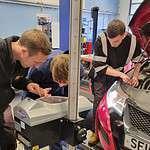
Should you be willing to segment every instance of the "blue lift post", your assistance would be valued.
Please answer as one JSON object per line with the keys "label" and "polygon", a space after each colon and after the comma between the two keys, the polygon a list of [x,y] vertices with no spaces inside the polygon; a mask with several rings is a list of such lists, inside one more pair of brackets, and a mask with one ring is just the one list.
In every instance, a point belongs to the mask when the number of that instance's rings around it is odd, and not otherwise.
{"label": "blue lift post", "polygon": [[69,32],[70,28],[69,30],[70,18],[70,0],[59,0],[59,19],[60,25],[59,23],[60,28],[59,26],[60,30],[60,50],[64,51],[69,50]]}
{"label": "blue lift post", "polygon": [[95,6],[97,7],[92,7],[91,11],[91,15],[93,19],[93,30],[92,43],[92,54],[94,49],[94,45],[97,35],[97,29],[98,15],[99,7]]}

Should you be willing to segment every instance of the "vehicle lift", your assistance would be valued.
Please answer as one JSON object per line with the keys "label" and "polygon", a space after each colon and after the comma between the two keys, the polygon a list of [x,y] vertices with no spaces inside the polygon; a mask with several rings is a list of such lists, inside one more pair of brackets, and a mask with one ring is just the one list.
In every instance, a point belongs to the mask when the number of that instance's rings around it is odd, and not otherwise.
{"label": "vehicle lift", "polygon": [[15,126],[17,134],[17,139],[24,144],[25,149],[30,150],[34,150],[41,149],[45,150],[44,147],[50,149],[52,145],[62,140],[66,142],[69,146],[67,149],[71,150],[84,141],[86,138],[87,133],[86,128],[84,116],[82,119],[83,115],[87,114],[88,111],[92,109],[92,103],[88,99],[83,96],[79,96],[80,82],[80,50],[81,16],[82,0],[70,0],[70,37],[69,48],[70,52],[69,81],[69,94],[68,98],[58,97],[39,98],[38,100],[33,100],[28,98],[24,99],[21,103],[14,107]]}

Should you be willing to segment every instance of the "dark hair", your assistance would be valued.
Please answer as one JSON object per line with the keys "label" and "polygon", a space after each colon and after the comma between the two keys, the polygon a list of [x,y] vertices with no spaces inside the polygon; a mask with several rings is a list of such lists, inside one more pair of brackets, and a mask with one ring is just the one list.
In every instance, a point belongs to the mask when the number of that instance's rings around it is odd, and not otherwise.
{"label": "dark hair", "polygon": [[41,31],[37,29],[30,29],[32,30],[25,31],[21,36],[19,39],[19,41],[20,45],[25,47],[29,49],[29,54],[30,56],[36,54],[37,52],[41,52],[46,55],[50,54],[51,51],[50,42],[46,34]]}
{"label": "dark hair", "polygon": [[107,34],[109,38],[113,38],[119,35],[123,35],[125,32],[125,25],[121,20],[115,19],[113,20],[108,24],[107,29]]}
{"label": "dark hair", "polygon": [[146,36],[150,36],[150,22],[147,23],[146,23],[142,26],[141,30],[141,34]]}

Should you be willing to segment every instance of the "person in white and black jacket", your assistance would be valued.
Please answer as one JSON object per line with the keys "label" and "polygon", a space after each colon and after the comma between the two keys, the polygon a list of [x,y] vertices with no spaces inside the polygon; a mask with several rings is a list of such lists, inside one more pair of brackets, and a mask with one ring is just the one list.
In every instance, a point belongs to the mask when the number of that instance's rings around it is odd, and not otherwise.
{"label": "person in white and black jacket", "polygon": [[[95,114],[97,108],[99,103],[108,89],[116,80],[120,79],[124,82],[131,85],[132,86],[137,86],[138,84],[138,75],[140,68],[140,62],[142,58],[141,50],[140,45],[136,39],[136,37],[125,31],[125,27],[124,23],[120,20],[115,19],[117,20],[113,20],[108,24],[107,31],[100,34],[95,42],[94,51],[93,65],[91,71],[90,69],[89,77],[91,78],[92,84],[92,90],[94,95],[93,116],[95,118]],[[126,65],[131,61],[135,63],[135,68],[134,73],[132,78],[129,78],[123,71],[124,66]],[[91,141],[89,138],[89,144],[95,144],[97,138],[91,138]],[[93,120],[93,128],[94,130],[94,125],[95,119]],[[96,136],[93,132],[93,134],[91,137]]]}

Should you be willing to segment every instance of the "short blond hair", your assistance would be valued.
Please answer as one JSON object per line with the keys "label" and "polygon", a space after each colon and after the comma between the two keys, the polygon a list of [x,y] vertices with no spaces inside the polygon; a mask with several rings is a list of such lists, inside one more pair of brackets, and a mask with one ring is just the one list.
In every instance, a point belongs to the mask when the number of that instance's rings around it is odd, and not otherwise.
{"label": "short blond hair", "polygon": [[59,81],[68,82],[68,78],[69,66],[69,55],[67,54],[61,54],[56,56],[52,59],[52,61],[50,67],[52,74],[53,80],[59,82]]}
{"label": "short blond hair", "polygon": [[29,54],[30,56],[36,54],[38,53],[36,52],[41,52],[46,55],[50,54],[51,50],[50,42],[47,35],[41,31],[37,29],[30,29],[32,30],[28,30],[23,33],[19,39],[19,43],[20,45],[25,47],[29,50]]}

